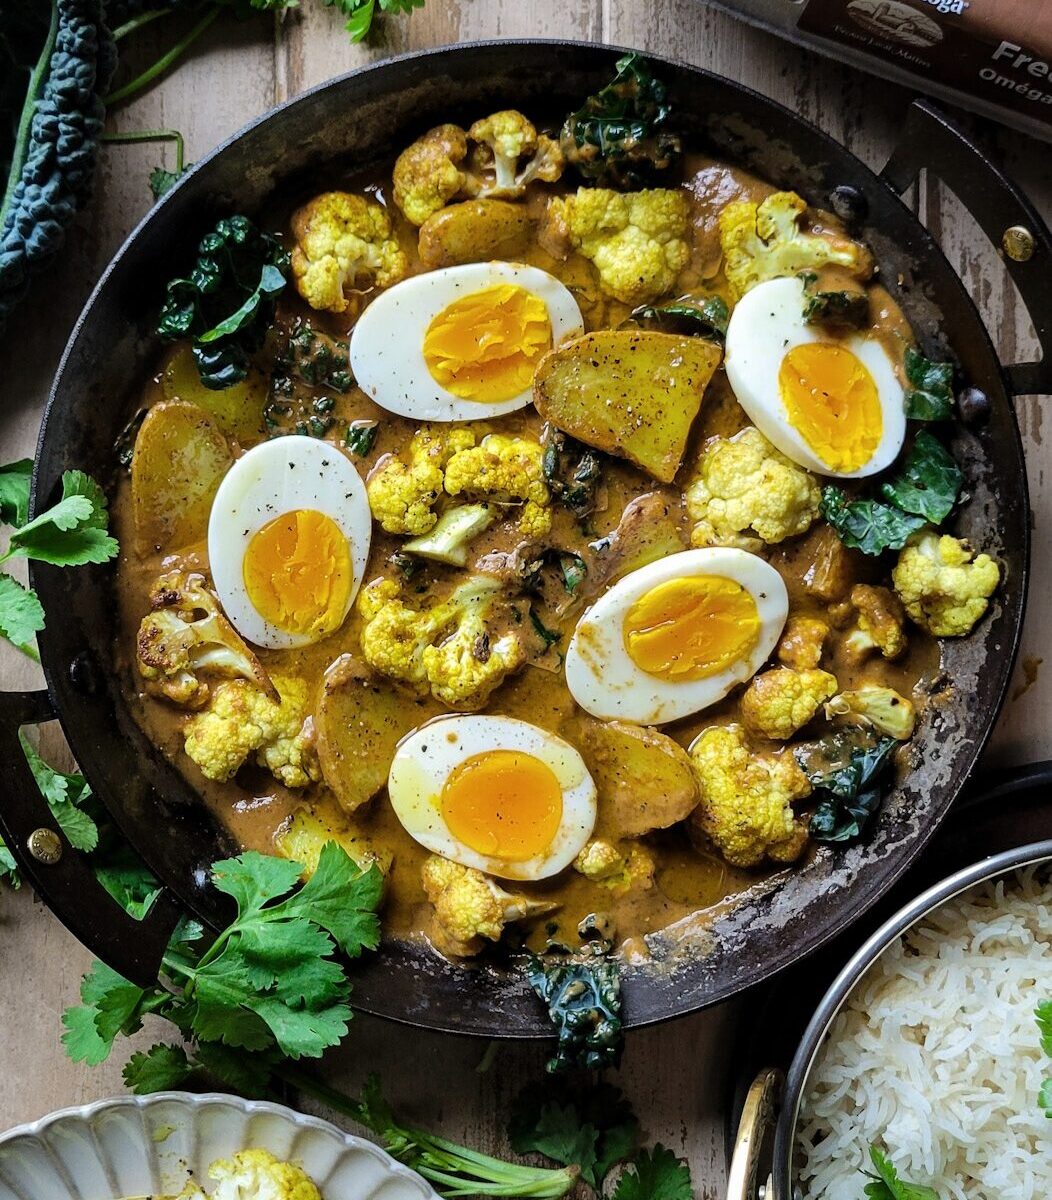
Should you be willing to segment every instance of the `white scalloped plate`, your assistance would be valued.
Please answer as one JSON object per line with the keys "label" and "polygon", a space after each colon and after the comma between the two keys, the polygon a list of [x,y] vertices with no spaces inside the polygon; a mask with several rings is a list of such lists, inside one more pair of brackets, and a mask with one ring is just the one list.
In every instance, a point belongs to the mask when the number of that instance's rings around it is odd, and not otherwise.
{"label": "white scalloped plate", "polygon": [[180,1192],[190,1173],[205,1182],[210,1162],[249,1147],[266,1148],[279,1158],[299,1163],[316,1182],[325,1200],[436,1200],[436,1194],[424,1180],[371,1143],[348,1134],[323,1121],[268,1102],[248,1101],[227,1095],[168,1092],[146,1097],[123,1097],[57,1112],[0,1136],[0,1200],[111,1200]]}

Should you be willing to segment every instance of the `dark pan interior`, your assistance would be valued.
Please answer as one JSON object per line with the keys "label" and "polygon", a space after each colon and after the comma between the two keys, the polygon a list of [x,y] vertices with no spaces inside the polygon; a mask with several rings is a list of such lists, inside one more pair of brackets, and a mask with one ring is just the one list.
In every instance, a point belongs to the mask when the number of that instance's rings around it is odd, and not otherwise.
{"label": "dark pan interior", "polygon": [[[703,937],[657,937],[653,963],[626,972],[626,1024],[641,1025],[710,1005],[760,980],[812,950],[881,896],[931,837],[971,769],[995,719],[1011,672],[1024,603],[1029,534],[1025,473],[1018,430],[993,348],[971,301],[940,251],[896,195],[847,151],[783,108],[726,80],[671,62],[662,68],[688,139],[824,206],[833,186],[853,183],[870,201],[866,236],[878,254],[885,277],[930,351],[940,335],[954,348],[965,377],[992,399],[992,419],[983,430],[958,441],[974,498],[961,515],[960,530],[1002,558],[1007,577],[992,614],[968,640],[946,645],[945,666],[955,686],[949,703],[924,721],[914,742],[914,766],[891,797],[867,843],[819,855],[813,863],[763,886],[714,921]],[[211,155],[145,219],[117,256],[89,303],[63,360],[42,429],[36,496],[48,502],[64,469],[77,467],[111,477],[114,442],[127,413],[130,391],[155,360],[159,345],[151,330],[166,280],[184,266],[201,234],[223,212],[257,210],[276,186],[307,186],[330,162],[337,171],[367,166],[439,120],[472,119],[484,111],[510,106],[556,117],[610,77],[616,50],[568,43],[502,43],[465,46],[401,59],[330,82],[265,117]],[[39,566],[32,575],[49,617],[40,645],[48,681],[78,762],[126,834],[158,875],[204,920],[222,921],[225,901],[206,884],[207,866],[234,848],[176,772],[156,754],[129,717],[109,668],[113,630],[112,572],[102,567],[66,572]],[[519,974],[494,966],[468,970],[449,965],[421,948],[393,942],[357,972],[355,1001],[362,1009],[425,1026],[496,1036],[542,1036],[550,1029]]]}

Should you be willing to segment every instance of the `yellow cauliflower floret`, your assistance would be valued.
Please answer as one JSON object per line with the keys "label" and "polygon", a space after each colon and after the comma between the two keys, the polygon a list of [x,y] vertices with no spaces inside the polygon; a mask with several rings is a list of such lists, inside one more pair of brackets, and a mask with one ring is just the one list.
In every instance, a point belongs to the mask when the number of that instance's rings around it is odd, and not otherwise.
{"label": "yellow cauliflower floret", "polygon": [[402,279],[408,271],[408,260],[393,235],[389,215],[382,206],[361,196],[343,192],[328,192],[314,198],[295,212],[291,224],[296,243],[290,261],[298,293],[315,309],[341,313],[349,307],[345,291],[356,286],[388,286]]}
{"label": "yellow cauliflower floret", "polygon": [[810,795],[811,786],[790,753],[763,755],[752,753],[746,745],[744,730],[738,725],[711,727],[696,740],[690,751],[702,799],[690,818],[693,828],[707,836],[731,866],[754,867],[767,858],[781,864],[797,860],[807,842],[806,825],[794,815],[791,804]]}
{"label": "yellow cauliflower floret", "polygon": [[795,192],[775,192],[759,203],[743,200],[730,203],[719,213],[719,233],[726,279],[738,299],[757,283],[833,264],[844,267],[860,278],[868,278],[873,269],[873,257],[865,246],[838,234],[807,232],[801,228],[801,220],[807,209],[807,203]]}
{"label": "yellow cauliflower floret", "polygon": [[755,550],[763,543],[773,544],[806,532],[818,515],[821,493],[813,476],[779,452],[756,428],[750,426],[731,438],[714,437],[705,444],[699,457],[694,478],[685,492],[688,515],[695,522],[691,539],[694,546],[732,545]]}
{"label": "yellow cauliflower floret", "polygon": [[287,1200],[323,1200],[318,1188],[302,1168],[290,1162],[280,1160],[267,1150],[254,1148],[235,1153],[230,1160],[219,1159],[210,1165],[208,1173],[211,1180],[217,1185],[212,1193],[212,1200]]}
{"label": "yellow cauliflower floret", "polygon": [[634,890],[646,890],[654,885],[655,863],[650,854],[639,846],[630,846],[626,852],[613,843],[600,839],[588,843],[574,861],[574,868],[588,879],[610,889],[618,895]]}
{"label": "yellow cauliflower floret", "polygon": [[1000,583],[1000,571],[996,562],[985,553],[977,555],[962,541],[950,535],[923,532],[913,536],[900,553],[892,575],[895,590],[912,620],[937,637],[965,636],[986,612],[989,598]]}
{"label": "yellow cauliflower floret", "polygon": [[525,896],[506,892],[492,879],[477,869],[466,867],[433,854],[425,860],[421,872],[422,883],[426,896],[433,906],[441,940],[440,948],[459,956],[478,954],[484,940],[498,941],[508,923],[552,911],[558,906],[554,903],[534,901]]}
{"label": "yellow cauliflower floret", "polygon": [[493,501],[504,504],[523,503],[519,518],[519,530],[533,539],[545,535],[551,528],[550,494],[543,473],[543,449],[537,441],[490,433],[478,446],[453,453],[446,466],[444,480],[445,491],[451,496],[466,495],[473,499]]}
{"label": "yellow cauliflower floret", "polygon": [[389,581],[379,581],[362,590],[357,604],[366,622],[360,635],[363,658],[377,671],[408,684],[422,695],[428,690],[441,702],[460,711],[481,708],[499,683],[526,663],[526,647],[520,635],[497,625],[503,617],[502,584],[494,578],[475,577],[460,585],[445,601],[421,611],[402,601],[399,587]]}
{"label": "yellow cauliflower floret", "polygon": [[547,219],[556,240],[563,241],[596,264],[603,292],[627,304],[638,305],[652,301],[673,289],[679,274],[689,261],[690,200],[686,192],[669,189],[650,189],[626,194],[603,188],[580,188],[576,193],[550,200]]}
{"label": "yellow cauliflower floret", "polygon": [[410,222],[418,226],[452,199],[465,191],[469,180],[461,168],[467,153],[467,136],[462,128],[448,123],[431,129],[399,155],[393,170],[393,194],[395,202]]}
{"label": "yellow cauliflower floret", "polygon": [[393,455],[383,460],[367,481],[367,491],[372,515],[388,533],[418,536],[428,533],[439,519],[433,508],[443,489],[443,468],[451,456],[474,445],[474,434],[463,428],[438,431],[426,426],[415,434],[409,446],[408,463]]}
{"label": "yellow cauliflower floret", "polygon": [[322,778],[311,740],[303,733],[308,707],[308,690],[306,682],[300,678],[271,676],[281,700],[278,704],[251,683],[240,679],[221,683],[214,690],[208,707],[192,717],[185,727],[184,750],[207,778],[219,781],[229,780],[251,754],[288,788],[303,787]]}
{"label": "yellow cauliflower floret", "polygon": [[782,664],[795,670],[818,668],[822,658],[825,642],[830,632],[830,627],[826,622],[817,618],[805,617],[791,617],[779,642],[777,650],[777,657]]}
{"label": "yellow cauliflower floret", "polygon": [[830,673],[819,669],[792,670],[786,667],[778,667],[755,676],[742,696],[741,713],[744,724],[750,732],[775,740],[786,740],[813,719],[823,704],[836,693],[838,686],[836,677]]}
{"label": "yellow cauliflower floret", "polygon": [[845,646],[853,658],[862,658],[877,648],[886,659],[897,659],[907,650],[908,641],[905,631],[905,613],[899,598],[889,588],[858,584],[851,589],[850,601],[857,613],[857,627],[845,638]]}

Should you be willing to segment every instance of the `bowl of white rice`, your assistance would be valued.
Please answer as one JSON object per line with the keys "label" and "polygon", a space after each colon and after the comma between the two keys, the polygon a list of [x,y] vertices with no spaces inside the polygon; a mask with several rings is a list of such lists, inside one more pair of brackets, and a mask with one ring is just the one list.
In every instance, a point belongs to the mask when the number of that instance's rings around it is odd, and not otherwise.
{"label": "bowl of white rice", "polygon": [[[1052,988],[1052,841],[1041,841],[985,859],[930,888],[884,923],[847,963],[819,1005],[787,1073],[775,1132],[771,1176],[762,1192],[766,1200],[899,1200],[1050,1200],[1052,1193]],[[748,1100],[731,1173],[731,1200],[756,1200],[756,1160],[776,1088],[776,1076],[769,1071],[757,1081]],[[877,1180],[897,1176],[897,1186],[879,1190]]]}

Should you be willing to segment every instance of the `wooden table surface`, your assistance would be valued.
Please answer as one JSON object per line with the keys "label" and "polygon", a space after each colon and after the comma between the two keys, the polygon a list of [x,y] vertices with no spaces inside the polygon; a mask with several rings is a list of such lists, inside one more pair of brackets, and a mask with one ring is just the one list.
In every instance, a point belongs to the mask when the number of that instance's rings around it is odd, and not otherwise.
{"label": "wooden table surface", "polygon": [[[602,41],[678,57],[742,81],[821,125],[874,167],[884,164],[910,98],[907,92],[777,41],[693,0],[434,0],[410,19],[385,20],[375,45],[352,47],[336,15],[315,0],[303,0],[300,14],[272,24],[270,17],[217,23],[179,70],[111,117],[110,128],[129,130],[171,125],[184,131],[189,161],[200,157],[238,127],[280,101],[351,67],[408,50],[488,37],[544,36]],[[70,1065],[59,1043],[61,1010],[73,1001],[89,956],[26,890],[0,893],[0,1128],[121,1091],[120,1059],[93,1069]],[[47,387],[72,323],[107,261],[152,202],[146,185],[149,169],[172,151],[155,146],[114,145],[104,148],[93,205],[80,219],[60,264],[39,281],[0,345],[0,451],[4,461],[32,452]],[[484,1043],[409,1031],[374,1019],[359,1018],[344,1049],[325,1064],[331,1077],[355,1088],[369,1070],[381,1069],[393,1100],[415,1119],[482,1148],[505,1150],[503,1123],[510,1101],[524,1079],[539,1073],[542,1054],[536,1047],[503,1044],[482,1071]],[[722,1195],[725,1099],[734,1008],[725,1007],[630,1037],[621,1076],[648,1133],[690,1157],[698,1197]],[[1033,330],[1002,267],[957,201],[934,187],[919,198],[920,210],[975,296],[1005,363],[1033,356]],[[1052,756],[1052,673],[1036,670],[1052,635],[1052,619],[1042,600],[1052,591],[1052,555],[1037,553],[1019,677],[986,760],[1008,765]],[[1052,218],[1052,155],[1047,148],[1018,135],[975,122],[1043,212]],[[1052,479],[1046,478],[1042,399],[1026,398],[1019,403],[1039,547],[1052,520]],[[5,689],[34,682],[31,666],[10,652],[0,660]],[[125,64],[153,61],[165,20],[143,32]],[[61,746],[57,730],[47,730],[47,747]],[[150,1029],[136,1040],[149,1045]]]}

